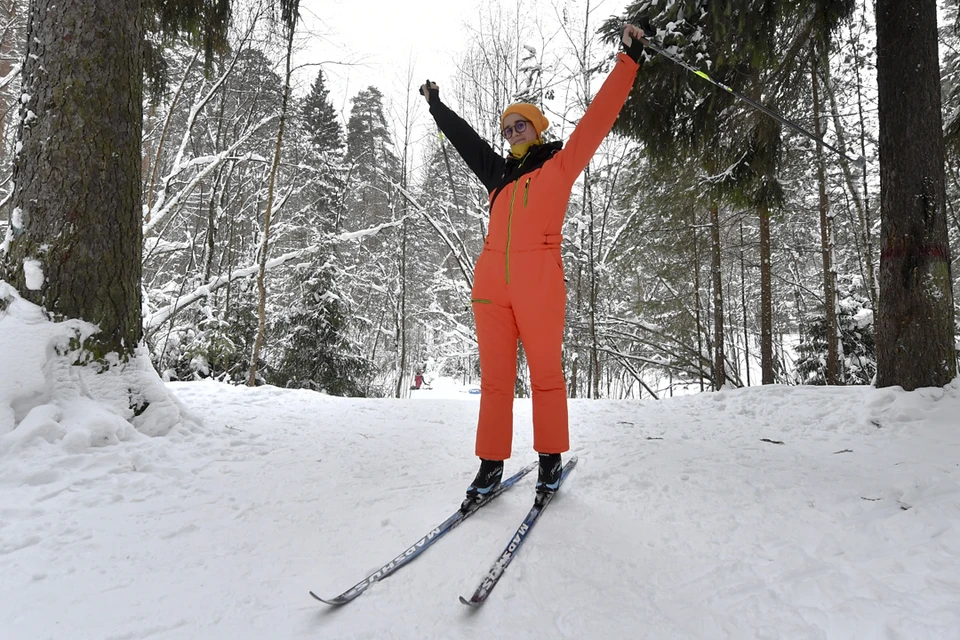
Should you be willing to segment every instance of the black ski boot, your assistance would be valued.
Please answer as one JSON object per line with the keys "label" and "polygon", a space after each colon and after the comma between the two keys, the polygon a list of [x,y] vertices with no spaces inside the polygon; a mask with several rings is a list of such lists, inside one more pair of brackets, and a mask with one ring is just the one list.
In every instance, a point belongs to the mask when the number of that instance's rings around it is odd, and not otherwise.
{"label": "black ski boot", "polygon": [[562,473],[562,465],[561,454],[545,454],[541,453],[539,456],[539,463],[538,480],[536,486],[536,492],[539,496],[555,492],[559,486]]}
{"label": "black ski boot", "polygon": [[503,461],[481,459],[480,467],[476,477],[466,492],[466,498],[461,507],[461,511],[467,511],[472,506],[480,502],[484,497],[492,492],[500,485],[503,471]]}

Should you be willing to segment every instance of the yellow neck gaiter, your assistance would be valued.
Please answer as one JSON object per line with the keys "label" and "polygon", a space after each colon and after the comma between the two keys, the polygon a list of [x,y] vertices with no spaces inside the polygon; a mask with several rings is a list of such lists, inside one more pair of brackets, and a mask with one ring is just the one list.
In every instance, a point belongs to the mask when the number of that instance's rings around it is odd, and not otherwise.
{"label": "yellow neck gaiter", "polygon": [[542,138],[538,138],[535,140],[513,145],[511,145],[511,155],[517,158],[523,158],[532,146],[542,144],[543,142]]}

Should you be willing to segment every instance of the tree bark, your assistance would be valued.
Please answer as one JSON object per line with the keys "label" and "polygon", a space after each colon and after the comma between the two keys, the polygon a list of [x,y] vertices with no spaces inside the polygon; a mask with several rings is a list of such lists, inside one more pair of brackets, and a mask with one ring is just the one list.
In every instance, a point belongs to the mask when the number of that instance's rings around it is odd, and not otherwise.
{"label": "tree bark", "polygon": [[[816,144],[817,170],[823,276],[824,311],[827,343],[826,380],[828,385],[836,385],[839,381],[838,334],[836,304],[836,290],[835,275],[832,262],[833,252],[833,242],[832,222],[829,212],[829,201],[827,196],[825,168],[822,148]],[[819,90],[819,80],[817,68],[819,59],[814,44],[811,59],[811,69],[814,121],[814,133],[818,139],[822,139],[823,133],[821,125],[821,108]]]}
{"label": "tree bark", "polygon": [[724,334],[723,299],[721,265],[721,246],[719,212],[719,206],[715,203],[711,205],[712,257],[714,316],[714,389],[719,391],[726,381],[725,367]]}
{"label": "tree bark", "polygon": [[142,340],[141,287],[142,232],[141,227],[142,34],[141,1],[87,0],[80,2],[33,0],[29,10],[19,138],[22,148],[15,161],[11,244],[5,266],[6,276],[24,297],[59,317],[79,318],[97,324],[101,331],[84,343],[87,354],[99,359],[113,351],[126,360]]}
{"label": "tree bark", "polygon": [[597,310],[599,294],[599,288],[597,262],[595,219],[592,201],[590,168],[589,164],[584,171],[584,196],[589,222],[589,284],[590,288],[589,301],[590,364],[590,373],[591,387],[587,397],[594,399],[600,399],[601,368],[599,358],[599,343],[597,329]]}
{"label": "tree bark", "polygon": [[881,177],[881,232],[880,285],[877,348],[877,387],[898,385],[907,390],[931,386],[944,386],[956,376],[952,280],[945,205],[944,145],[942,136],[941,87],[938,48],[936,0],[919,0],[907,3],[900,0],[877,0],[877,59]]}
{"label": "tree bark", "polygon": [[[397,321],[398,365],[397,378],[394,391],[396,398],[402,398],[405,390],[404,388],[405,373],[407,365],[407,293],[407,225],[405,221],[401,228],[398,262],[398,280],[399,288]],[[406,174],[406,167],[404,162],[404,178]]]}
{"label": "tree bark", "polygon": [[744,242],[743,223],[741,219],[739,226],[740,238],[740,252],[741,298],[741,304],[743,324],[744,356],[746,379],[746,386],[751,386],[750,355],[748,323],[748,312],[746,298],[746,271],[744,255]]}
{"label": "tree bark", "polygon": [[773,384],[775,380],[773,344],[771,249],[770,222],[770,211],[766,205],[762,204],[759,208],[760,264],[761,288],[761,362],[762,384]]}

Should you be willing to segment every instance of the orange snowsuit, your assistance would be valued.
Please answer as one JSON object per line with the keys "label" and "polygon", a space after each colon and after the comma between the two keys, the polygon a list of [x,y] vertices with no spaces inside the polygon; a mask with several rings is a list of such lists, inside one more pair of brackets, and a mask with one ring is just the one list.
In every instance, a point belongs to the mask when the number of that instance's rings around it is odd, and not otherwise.
{"label": "orange snowsuit", "polygon": [[572,187],[613,125],[633,85],[639,64],[623,52],[619,54],[616,64],[564,146],[558,142],[533,146],[522,159],[500,157],[470,126],[435,97],[430,98],[430,112],[463,159],[489,190],[491,212],[487,237],[475,267],[472,303],[478,339],[481,375],[481,398],[475,453],[483,459],[504,460],[511,456],[513,429],[512,411],[517,370],[517,343],[521,339],[528,360],[533,394],[534,449],[540,453],[562,453],[569,450],[567,395],[561,360],[566,294],[560,248],[562,227]]}

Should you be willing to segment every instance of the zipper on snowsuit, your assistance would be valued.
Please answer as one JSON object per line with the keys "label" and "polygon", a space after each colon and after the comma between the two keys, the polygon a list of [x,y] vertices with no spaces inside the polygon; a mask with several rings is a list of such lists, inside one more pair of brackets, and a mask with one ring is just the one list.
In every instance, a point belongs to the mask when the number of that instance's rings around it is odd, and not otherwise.
{"label": "zipper on snowsuit", "polygon": [[[511,196],[510,209],[508,219],[505,266],[506,274],[506,284],[510,284],[510,250],[512,230],[512,221],[514,210],[514,205],[516,193],[519,185],[520,179],[518,178]],[[527,206],[530,178],[527,178],[525,184],[523,203],[524,209]]]}

